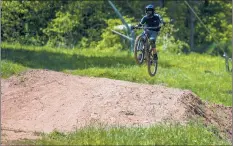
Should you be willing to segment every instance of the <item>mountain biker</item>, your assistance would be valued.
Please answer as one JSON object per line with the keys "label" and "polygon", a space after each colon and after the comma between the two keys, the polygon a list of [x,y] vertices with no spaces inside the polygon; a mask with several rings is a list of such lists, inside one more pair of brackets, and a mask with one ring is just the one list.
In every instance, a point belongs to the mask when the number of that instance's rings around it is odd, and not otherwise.
{"label": "mountain biker", "polygon": [[159,14],[155,13],[155,9],[153,5],[150,4],[145,7],[145,11],[146,15],[142,18],[139,24],[135,26],[132,26],[133,29],[139,27],[140,27],[145,24],[145,27],[159,27],[155,29],[154,28],[150,28],[148,29],[149,31],[149,35],[151,36],[149,36],[151,47],[152,47],[153,55],[154,60],[158,60],[158,57],[156,47],[156,39],[159,32],[161,28],[161,24],[166,24],[163,21],[162,17]]}

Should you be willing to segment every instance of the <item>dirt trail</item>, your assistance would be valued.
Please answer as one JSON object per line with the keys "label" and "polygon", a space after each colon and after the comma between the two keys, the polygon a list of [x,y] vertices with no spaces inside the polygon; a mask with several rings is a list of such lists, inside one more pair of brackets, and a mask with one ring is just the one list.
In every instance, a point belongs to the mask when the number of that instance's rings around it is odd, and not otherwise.
{"label": "dirt trail", "polygon": [[231,108],[218,105],[208,105],[204,103],[194,94],[190,91],[177,89],[156,85],[141,84],[104,78],[85,77],[75,76],[53,71],[41,70],[31,70],[17,76],[13,76],[6,80],[1,80],[1,89],[2,93],[1,108],[1,118],[2,140],[12,140],[24,138],[37,138],[35,131],[38,132],[50,132],[56,129],[60,131],[71,131],[91,123],[99,122],[111,125],[142,125],[146,126],[154,123],[165,122],[176,122],[185,123],[191,118],[204,117],[206,124],[212,123],[219,127],[223,132],[228,133],[228,136],[231,137],[231,116],[232,118]]}

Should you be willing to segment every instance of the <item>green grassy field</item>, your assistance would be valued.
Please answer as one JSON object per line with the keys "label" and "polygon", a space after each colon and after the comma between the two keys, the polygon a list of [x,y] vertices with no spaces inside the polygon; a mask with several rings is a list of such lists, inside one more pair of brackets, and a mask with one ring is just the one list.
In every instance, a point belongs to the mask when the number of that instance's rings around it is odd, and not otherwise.
{"label": "green grassy field", "polygon": [[[225,63],[223,58],[196,54],[185,55],[181,54],[180,55],[162,52],[159,53],[159,61],[158,74],[154,77],[149,76],[145,65],[140,66],[136,65],[132,54],[130,55],[125,51],[110,50],[106,49],[102,50],[88,49],[63,49],[43,47],[22,46],[20,45],[3,43],[1,47],[2,58],[1,67],[1,73],[3,78],[7,78],[14,74],[19,73],[28,69],[46,69],[69,73],[76,75],[104,77],[141,83],[152,84],[159,84],[174,88],[188,89],[199,95],[201,99],[214,103],[224,104],[222,105],[232,106],[232,84],[231,73],[225,72]],[[206,145],[213,144],[217,145],[224,144],[231,144],[227,140],[219,138],[218,132],[212,128],[205,127],[201,124],[188,124],[187,126],[175,125],[171,126],[161,125],[155,125],[149,128],[137,128],[115,127],[104,128],[90,127],[79,130],[67,134],[56,132],[48,134],[44,134],[41,140],[17,142],[18,143],[37,144],[41,145],[51,144],[49,145],[62,144],[107,144],[111,145],[136,144],[191,144]]]}
{"label": "green grassy field", "polygon": [[2,77],[6,78],[29,68],[40,69],[47,69],[69,73],[76,75],[102,77],[148,84],[160,84],[165,86],[191,90],[199,96],[200,98],[209,102],[223,104],[228,106],[232,106],[232,80],[231,73],[225,71],[225,63],[223,58],[196,54],[184,55],[180,55],[162,52],[159,53],[159,64],[157,76],[153,77],[149,76],[145,65],[140,66],[136,65],[132,55],[128,56],[128,52],[104,49],[106,50],[84,49],[71,49],[73,50],[41,47],[36,47],[13,45],[3,43],[1,52],[2,54],[2,61],[1,65],[2,71]]}

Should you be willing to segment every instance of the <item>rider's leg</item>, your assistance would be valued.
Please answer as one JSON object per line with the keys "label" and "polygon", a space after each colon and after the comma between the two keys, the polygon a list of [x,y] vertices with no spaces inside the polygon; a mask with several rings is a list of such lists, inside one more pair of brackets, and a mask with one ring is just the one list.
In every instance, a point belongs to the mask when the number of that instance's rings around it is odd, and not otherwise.
{"label": "rider's leg", "polygon": [[158,60],[158,57],[156,48],[156,44],[157,32],[153,31],[151,31],[150,36],[150,43],[152,48],[153,54],[155,60]]}
{"label": "rider's leg", "polygon": [[153,41],[152,49],[153,53],[153,56],[154,60],[158,60],[158,57],[156,47],[155,41]]}
{"label": "rider's leg", "polygon": [[153,54],[156,54],[157,53],[155,41],[154,39],[150,39],[151,49],[152,47]]}

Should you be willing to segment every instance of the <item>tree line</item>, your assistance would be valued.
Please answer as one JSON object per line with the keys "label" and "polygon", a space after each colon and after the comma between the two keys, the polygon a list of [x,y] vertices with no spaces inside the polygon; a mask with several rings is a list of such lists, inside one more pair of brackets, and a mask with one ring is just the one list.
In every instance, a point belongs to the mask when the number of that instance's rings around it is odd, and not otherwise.
{"label": "tree line", "polygon": [[[110,19],[119,19],[106,0],[97,0],[83,1],[79,0],[75,1],[60,0],[54,1],[32,1],[18,0],[12,1],[2,0],[1,17],[1,25],[2,29],[1,36],[3,42],[17,42],[23,44],[29,45],[72,46],[81,45],[84,40],[87,45],[102,40],[103,33],[109,25],[107,22]],[[132,19],[132,23],[137,24],[144,14],[144,7],[149,4],[154,4],[158,12],[162,13],[162,16],[171,18],[175,20],[172,26],[173,31],[172,35],[175,39],[188,44],[181,50],[187,53],[192,51],[202,53],[208,53],[214,55],[222,55],[225,51],[230,57],[232,48],[231,44],[232,38],[232,2],[227,0],[223,1],[219,0],[187,0],[187,1],[194,11],[195,15],[183,0],[152,0],[143,1],[139,0],[112,0],[123,16],[125,16]]]}

